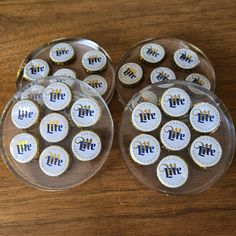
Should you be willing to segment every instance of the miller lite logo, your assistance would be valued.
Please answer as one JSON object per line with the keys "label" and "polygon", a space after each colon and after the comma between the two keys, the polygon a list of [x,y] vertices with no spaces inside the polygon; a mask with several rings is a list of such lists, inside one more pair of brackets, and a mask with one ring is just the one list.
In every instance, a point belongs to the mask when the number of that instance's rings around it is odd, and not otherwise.
{"label": "miller lite logo", "polygon": [[160,45],[155,43],[148,43],[143,46],[142,47],[140,51],[140,55],[141,59],[142,59],[149,63],[155,63],[159,62],[164,58],[165,54],[164,48]]}
{"label": "miller lite logo", "polygon": [[60,154],[58,154],[50,152],[48,153],[50,154],[45,157],[46,161],[46,165],[51,166],[49,167],[54,166],[62,166],[60,165],[64,162],[63,161],[62,159],[61,161]]}
{"label": "miller lite logo", "polygon": [[159,163],[157,167],[157,175],[160,182],[165,186],[171,188],[176,188],[181,186],[184,185],[188,178],[188,167],[184,160],[177,156],[173,155],[169,155],[169,156],[164,157]]}
{"label": "miller lite logo", "polygon": [[161,113],[158,107],[152,103],[146,102],[142,102],[135,107],[132,113],[132,122],[135,127],[139,130],[146,132],[154,130],[160,125],[162,117]]}
{"label": "miller lite logo", "polygon": [[214,138],[210,136],[201,136],[197,138],[196,138],[191,145],[190,150],[190,154],[192,158],[196,164],[202,167],[209,167],[213,166],[219,162],[221,158],[222,154],[222,149],[220,143]]}
{"label": "miller lite logo", "polygon": [[133,160],[139,164],[144,165],[148,165],[152,164],[159,158],[160,154],[160,146],[159,142],[156,138],[151,135],[145,134],[140,134],[133,139],[130,145],[130,154]]}
{"label": "miller lite logo", "polygon": [[171,126],[168,125],[164,127],[164,132],[168,133],[168,139],[172,141],[177,140],[184,140],[185,134],[181,133],[181,128],[177,128],[177,127],[175,128]]}
{"label": "miller lite logo", "polygon": [[88,131],[82,131],[80,132],[73,138],[71,146],[72,150],[73,153],[78,160],[83,161],[89,161],[94,159],[100,154],[101,150],[101,140],[99,136],[95,133],[87,130]]}
{"label": "miller lite logo", "polygon": [[54,88],[49,88],[45,90],[45,94],[49,96],[49,101],[52,102],[56,102],[60,100],[65,100],[66,94],[61,91],[63,90],[59,88],[53,89]]}
{"label": "miller lite logo", "polygon": [[30,144],[29,145],[28,140],[21,140],[23,141],[18,141],[16,146],[17,148],[17,153],[19,154],[23,154],[28,151],[31,151],[32,147],[32,144]]}

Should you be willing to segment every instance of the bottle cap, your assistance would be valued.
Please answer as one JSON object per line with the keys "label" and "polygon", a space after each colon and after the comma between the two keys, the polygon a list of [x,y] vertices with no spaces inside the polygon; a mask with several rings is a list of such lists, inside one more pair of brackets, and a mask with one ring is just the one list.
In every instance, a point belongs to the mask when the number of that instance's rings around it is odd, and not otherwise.
{"label": "bottle cap", "polygon": [[201,167],[210,167],[215,165],[220,161],[222,154],[222,150],[221,146],[218,141],[214,138],[209,136],[201,136],[196,139],[195,139],[190,148],[190,154],[195,163]]}
{"label": "bottle cap", "polygon": [[49,73],[50,68],[47,62],[41,59],[32,59],[34,60],[29,61],[24,68],[23,76],[28,80],[33,81],[37,80],[38,79],[46,77]]}
{"label": "bottle cap", "polygon": [[63,174],[69,167],[70,163],[70,159],[69,155],[65,149],[59,146],[53,145],[54,146],[50,146],[45,149],[44,149],[39,158],[39,164],[42,171],[47,175],[53,177],[59,176]]}
{"label": "bottle cap", "polygon": [[182,48],[178,50],[174,53],[174,60],[177,66],[182,69],[192,69],[196,67],[200,62],[198,57],[197,54],[193,51],[189,49],[185,48]]}
{"label": "bottle cap", "polygon": [[82,58],[82,64],[85,69],[90,72],[94,72],[103,70],[105,67],[107,62],[107,58],[106,57],[101,51],[95,50],[90,50],[85,53]]}
{"label": "bottle cap", "polygon": [[149,165],[154,163],[155,162],[156,162],[160,155],[160,146],[159,142],[156,138],[151,135],[147,134],[140,134],[133,139],[130,145],[130,154],[133,160],[137,163],[141,165]]}
{"label": "bottle cap", "polygon": [[101,114],[101,109],[98,104],[94,99],[88,98],[80,98],[72,105],[70,113],[71,113],[71,117],[74,123],[79,127],[88,127],[93,125],[99,121]]}
{"label": "bottle cap", "polygon": [[106,81],[102,76],[98,75],[91,75],[87,76],[84,80],[84,82],[85,82],[98,92],[101,96],[104,95],[107,90],[107,83]]}
{"label": "bottle cap", "polygon": [[62,64],[67,62],[71,60],[74,56],[74,50],[72,46],[67,43],[59,43],[55,45],[51,48],[51,49],[49,54],[52,61],[58,64]]}
{"label": "bottle cap", "polygon": [[134,98],[133,97],[132,106],[133,108],[140,103],[145,102],[149,102],[154,104],[157,105],[158,101],[156,94],[154,92],[147,90],[146,91],[142,91],[139,95]]}
{"label": "bottle cap", "polygon": [[71,146],[73,153],[79,161],[90,161],[94,159],[100,154],[101,150],[101,140],[99,136],[95,133],[91,131],[81,131],[73,138]]}
{"label": "bottle cap", "polygon": [[22,91],[21,98],[22,99],[27,99],[32,100],[38,103],[39,105],[43,105],[43,93],[45,88],[43,86],[39,85],[34,85],[30,87],[23,92]]}
{"label": "bottle cap", "polygon": [[210,90],[211,86],[210,82],[206,77],[201,74],[197,73],[193,73],[189,75],[188,75],[186,79],[186,81],[192,82],[202,86],[203,87],[209,90]]}
{"label": "bottle cap", "polygon": [[184,123],[180,121],[176,120],[172,120],[168,122],[162,127],[160,134],[161,141],[166,148],[173,151],[177,151],[186,148],[189,143],[191,138],[191,134],[189,129],[187,125]]}
{"label": "bottle cap", "polygon": [[158,128],[161,122],[162,118],[161,112],[157,106],[151,103],[147,102],[143,102],[143,103],[138,104],[134,109],[132,113],[132,122],[135,128],[141,131],[146,132],[150,132]]}
{"label": "bottle cap", "polygon": [[29,100],[21,100],[23,101],[18,101],[13,107],[12,109],[11,116],[12,121],[17,128],[22,129],[26,129],[32,126],[38,121],[40,112],[36,104],[33,102]]}
{"label": "bottle cap", "polygon": [[67,68],[63,68],[58,70],[54,73],[54,76],[60,76],[74,78],[76,79],[76,73],[72,70]]}
{"label": "bottle cap", "polygon": [[166,67],[159,67],[155,69],[151,72],[150,79],[152,84],[153,83],[165,81],[174,80],[176,79],[175,73],[170,69]]}
{"label": "bottle cap", "polygon": [[27,163],[33,160],[37,156],[39,149],[38,141],[37,141],[35,137],[30,134],[26,133],[21,133],[17,135],[11,140],[10,146],[10,150],[11,154],[16,161],[20,163]]}
{"label": "bottle cap", "polygon": [[165,52],[164,48],[160,45],[155,43],[148,43],[143,46],[140,51],[140,55],[141,59],[142,59],[149,63],[157,63],[161,61],[164,57],[165,56]]}
{"label": "bottle cap", "polygon": [[177,156],[173,155],[169,155],[162,159],[159,163],[157,167],[157,176],[160,182],[165,186],[169,188],[177,188],[185,184],[188,178],[188,167],[184,160]]}
{"label": "bottle cap", "polygon": [[172,117],[179,117],[185,115],[189,110],[191,105],[191,101],[189,96],[183,89],[177,88],[168,88],[163,94],[161,98],[161,106],[164,112],[168,115]]}
{"label": "bottle cap", "polygon": [[65,108],[70,104],[72,99],[72,95],[70,90],[68,86],[65,84],[60,82],[56,82],[48,85],[45,89],[43,95],[43,100],[45,104],[50,110],[57,111],[63,110]]}
{"label": "bottle cap", "polygon": [[209,103],[205,103],[203,102],[194,105],[190,113],[189,119],[192,126],[196,131],[203,133],[208,133],[216,130],[220,124],[220,115],[216,107],[215,107]]}
{"label": "bottle cap", "polygon": [[134,63],[127,63],[123,65],[122,65],[119,70],[118,73],[118,77],[119,79],[124,85],[131,86],[136,84],[142,79],[143,73],[142,69],[138,64]]}
{"label": "bottle cap", "polygon": [[62,115],[58,113],[51,113],[47,115],[41,120],[39,128],[40,133],[44,140],[49,141],[47,142],[55,143],[63,140],[67,135],[69,131],[69,123],[67,119]]}

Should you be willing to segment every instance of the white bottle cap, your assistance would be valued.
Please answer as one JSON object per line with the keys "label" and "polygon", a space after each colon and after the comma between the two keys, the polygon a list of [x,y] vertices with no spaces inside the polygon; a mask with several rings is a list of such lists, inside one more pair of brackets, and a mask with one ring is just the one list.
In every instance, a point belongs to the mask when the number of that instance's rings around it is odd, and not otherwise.
{"label": "white bottle cap", "polygon": [[198,57],[196,53],[193,51],[189,49],[185,48],[180,48],[182,49],[178,49],[174,54],[174,60],[176,64],[179,68],[186,69],[192,69],[196,67],[200,62]]}
{"label": "white bottle cap", "polygon": [[12,121],[17,128],[22,129],[26,129],[32,126],[37,122],[39,118],[40,112],[36,104],[33,102],[29,100],[21,100],[23,101],[18,101],[13,107],[12,109],[11,116]]}
{"label": "white bottle cap", "polygon": [[161,112],[157,106],[151,103],[147,102],[143,102],[143,103],[138,104],[134,109],[132,113],[132,122],[135,128],[141,131],[146,132],[150,132],[158,128],[161,122],[162,118]]}
{"label": "white bottle cap", "polygon": [[69,167],[70,163],[70,159],[69,155],[64,148],[54,145],[46,148],[41,154],[39,158],[39,164],[42,171],[47,175],[53,177],[59,176],[63,174]]}
{"label": "white bottle cap", "polygon": [[30,87],[23,92],[22,91],[21,98],[22,99],[27,99],[32,100],[38,103],[39,105],[43,105],[43,93],[45,88],[43,86],[39,85],[34,85]]}
{"label": "white bottle cap", "polygon": [[164,48],[160,45],[155,43],[148,43],[143,46],[140,51],[140,57],[146,61],[146,62],[151,63],[157,63],[161,61],[164,57],[165,56],[165,52]]}
{"label": "white bottle cap", "polygon": [[20,163],[27,163],[33,160],[37,156],[39,149],[38,141],[37,141],[35,137],[30,134],[26,133],[21,133],[17,135],[11,140],[10,146],[10,150],[11,154],[16,161]]}
{"label": "white bottle cap", "polygon": [[215,107],[209,103],[205,103],[203,102],[201,103],[195,104],[190,113],[189,119],[192,126],[196,131],[203,133],[208,133],[216,130],[220,124],[220,115],[216,107]]}
{"label": "white bottle cap", "polygon": [[143,91],[135,97],[133,98],[132,102],[132,106],[133,108],[137,106],[139,104],[143,102],[149,102],[154,104],[157,105],[158,101],[156,94],[154,92],[147,90],[145,91]]}
{"label": "white bottle cap", "polygon": [[107,90],[107,82],[102,76],[98,75],[90,75],[88,76],[84,79],[84,83],[85,82],[98,92],[101,96],[104,95]]}
{"label": "white bottle cap", "polygon": [[154,163],[155,162],[156,162],[160,155],[160,146],[159,142],[156,138],[151,135],[147,134],[140,134],[133,139],[130,145],[130,154],[133,160],[137,163],[141,165],[149,165]]}
{"label": "white bottle cap", "polygon": [[122,65],[119,70],[118,73],[118,77],[119,79],[124,85],[131,86],[136,84],[142,79],[143,73],[142,69],[138,64],[134,63],[127,63],[123,65]]}
{"label": "white bottle cap", "polygon": [[96,50],[90,50],[85,53],[82,58],[82,64],[84,68],[90,72],[94,72],[103,70],[105,67],[107,63],[107,59],[105,55],[100,51]]}
{"label": "white bottle cap", "polygon": [[46,77],[48,75],[50,70],[49,66],[47,62],[41,59],[34,59],[30,61],[29,61],[24,68],[23,76],[28,80],[33,81],[37,80],[38,79]]}
{"label": "white bottle cap", "polygon": [[100,154],[101,150],[101,140],[99,136],[95,133],[91,131],[81,131],[73,138],[71,146],[73,153],[79,161],[89,161],[94,159]]}
{"label": "white bottle cap", "polygon": [[65,108],[70,104],[72,99],[72,95],[70,90],[68,86],[65,84],[60,82],[56,82],[48,85],[45,89],[43,95],[43,100],[45,104],[50,110],[57,111],[63,110]]}
{"label": "white bottle cap", "polygon": [[153,83],[165,81],[176,80],[176,77],[174,72],[170,69],[166,67],[159,67],[155,69],[151,72],[150,77],[151,83]]}
{"label": "white bottle cap", "polygon": [[72,70],[67,68],[63,68],[58,70],[54,73],[54,76],[60,76],[74,78],[76,79],[76,73]]}
{"label": "white bottle cap", "polygon": [[177,188],[185,184],[188,178],[188,167],[185,161],[179,157],[174,155],[169,155],[162,159],[159,163],[157,167],[157,175],[160,182],[165,186],[169,188]]}
{"label": "white bottle cap", "polygon": [[75,124],[79,127],[88,127],[93,125],[96,123],[97,123],[101,116],[101,110],[98,104],[94,99],[88,98],[80,98],[72,105],[71,110],[71,117]]}
{"label": "white bottle cap", "polygon": [[215,165],[220,161],[222,154],[222,150],[221,146],[218,141],[214,138],[209,136],[201,136],[196,139],[195,139],[190,148],[190,154],[195,163],[201,167],[210,167]]}
{"label": "white bottle cap", "polygon": [[41,135],[45,140],[49,142],[54,143],[61,141],[66,137],[69,131],[69,123],[67,119],[62,115],[58,113],[50,113],[43,118],[40,123],[39,130]]}
{"label": "white bottle cap", "polygon": [[185,115],[189,110],[191,105],[191,101],[189,96],[183,89],[177,88],[173,87],[175,88],[170,88],[166,90],[163,94],[161,98],[161,106],[164,112],[168,115],[172,117],[179,117]]}
{"label": "white bottle cap", "polygon": [[211,84],[209,80],[204,76],[201,74],[197,73],[193,73],[189,75],[188,75],[186,79],[186,81],[192,82],[202,86],[203,87],[209,90],[210,90],[211,86]]}
{"label": "white bottle cap", "polygon": [[59,43],[55,45],[51,48],[51,49],[49,54],[51,59],[53,62],[61,64],[61,63],[65,63],[71,60],[74,56],[74,50],[72,46],[67,43]]}
{"label": "white bottle cap", "polygon": [[189,143],[191,138],[191,134],[189,129],[187,125],[184,123],[180,121],[176,120],[172,120],[168,122],[162,127],[160,134],[161,141],[166,148],[173,151],[177,151],[183,149],[187,147]]}

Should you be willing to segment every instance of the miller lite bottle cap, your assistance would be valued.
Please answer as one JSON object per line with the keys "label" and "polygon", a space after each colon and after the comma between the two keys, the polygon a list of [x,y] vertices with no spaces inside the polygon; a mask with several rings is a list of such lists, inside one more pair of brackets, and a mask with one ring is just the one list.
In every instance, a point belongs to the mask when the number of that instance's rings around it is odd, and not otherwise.
{"label": "miller lite bottle cap", "polygon": [[176,120],[172,120],[168,122],[162,127],[160,134],[160,137],[161,141],[166,148],[173,151],[177,151],[186,148],[189,143],[191,138],[191,134],[189,129],[187,125],[184,123],[180,121]]}
{"label": "miller lite bottle cap", "polygon": [[132,122],[135,128],[141,131],[146,132],[150,132],[158,128],[161,122],[162,118],[161,112],[157,106],[151,103],[147,102],[142,102],[135,107],[132,113]]}
{"label": "miller lite bottle cap", "polygon": [[88,98],[80,98],[72,105],[70,113],[71,113],[71,117],[74,123],[79,127],[88,127],[93,125],[99,121],[101,114],[101,109],[98,104],[94,99]]}
{"label": "miller lite bottle cap", "polygon": [[206,102],[207,103],[202,102],[194,105],[190,113],[189,119],[192,126],[196,131],[203,133],[208,133],[212,132],[216,130],[220,124],[220,115],[216,107]]}
{"label": "miller lite bottle cap", "polygon": [[54,73],[54,76],[60,76],[74,78],[76,79],[76,73],[72,70],[67,68],[63,68],[58,70]]}
{"label": "miller lite bottle cap", "polygon": [[157,176],[160,182],[165,186],[169,188],[177,188],[185,184],[188,178],[188,173],[189,173],[187,164],[186,163],[183,159],[177,156],[173,155],[169,155],[169,156],[164,157],[159,163],[157,167]]}
{"label": "miller lite bottle cap", "polygon": [[142,47],[140,51],[140,55],[141,59],[142,59],[147,62],[152,64],[160,62],[164,57],[165,56],[165,52],[164,48],[160,45],[155,43],[147,43]]}
{"label": "miller lite bottle cap", "polygon": [[78,160],[83,161],[89,161],[94,159],[100,154],[101,150],[101,140],[99,136],[95,133],[91,131],[85,130],[87,131],[82,131],[80,132],[73,138],[71,146],[72,150],[73,153]]}
{"label": "miller lite bottle cap", "polygon": [[161,82],[164,81],[175,80],[176,78],[175,73],[170,69],[166,67],[159,67],[155,69],[151,72],[150,77],[151,83]]}
{"label": "miller lite bottle cap", "polygon": [[188,75],[186,79],[185,79],[186,81],[195,83],[202,86],[203,87],[209,90],[210,90],[211,86],[211,84],[209,80],[204,76],[201,74],[197,73],[193,73],[189,75]]}
{"label": "miller lite bottle cap", "polygon": [[185,115],[189,110],[191,105],[191,101],[189,96],[183,89],[177,88],[173,87],[175,88],[170,88],[166,90],[163,94],[161,98],[161,106],[164,112],[168,115],[172,117],[179,117]]}
{"label": "miller lite bottle cap", "polygon": [[39,128],[40,133],[44,140],[48,141],[49,142],[54,143],[62,141],[67,135],[69,131],[69,123],[67,119],[62,115],[58,113],[51,113],[47,115],[41,120]]}
{"label": "miller lite bottle cap", "polygon": [[70,157],[66,150],[63,148],[59,146],[55,145],[51,146],[50,146],[45,149],[44,149],[39,158],[39,165],[42,171],[47,175],[53,177],[59,176],[61,175],[69,168],[70,164]]}
{"label": "miller lite bottle cap", "polygon": [[100,71],[104,69],[107,63],[107,59],[105,55],[100,51],[96,50],[90,50],[85,53],[82,58],[82,64],[85,69],[90,72],[95,72]]}
{"label": "miller lite bottle cap", "polygon": [[35,137],[30,134],[26,133],[21,133],[17,135],[11,140],[10,146],[10,150],[11,154],[16,161],[20,163],[27,163],[31,161],[36,158],[39,150],[39,147],[38,142]]}
{"label": "miller lite bottle cap", "polygon": [[29,128],[35,124],[38,120],[39,118],[40,112],[37,105],[32,101],[28,100],[22,100],[20,101],[19,101],[14,105],[12,109],[11,116],[12,121],[17,128],[21,129],[25,129]]}
{"label": "miller lite bottle cap", "polygon": [[74,56],[74,50],[72,46],[67,43],[59,43],[55,45],[51,48],[49,55],[52,61],[58,64],[63,64],[71,60]]}
{"label": "miller lite bottle cap", "polygon": [[45,89],[43,95],[43,100],[45,104],[50,110],[57,111],[63,110],[65,108],[70,104],[72,99],[72,95],[70,90],[68,86],[64,83],[59,82],[55,82],[48,85]]}
{"label": "miller lite bottle cap", "polygon": [[22,91],[21,98],[22,99],[27,99],[32,100],[36,102],[40,105],[43,105],[43,93],[45,88],[43,86],[39,85],[32,85],[34,86],[30,87],[23,92]]}
{"label": "miller lite bottle cap", "polygon": [[101,96],[104,95],[107,90],[107,83],[106,81],[102,76],[98,75],[91,75],[87,76],[84,80],[84,82],[85,82],[98,92]]}
{"label": "miller lite bottle cap", "polygon": [[158,101],[156,94],[154,92],[147,90],[146,91],[142,91],[139,95],[134,98],[133,97],[132,106],[133,108],[140,103],[145,102],[149,102],[154,104],[157,105]]}
{"label": "miller lite bottle cap", "polygon": [[190,154],[195,163],[201,167],[210,167],[215,165],[220,161],[222,154],[222,150],[221,146],[218,141],[214,138],[209,136],[201,136],[196,139],[193,142],[190,148]]}
{"label": "miller lite bottle cap", "polygon": [[154,163],[155,162],[156,162],[160,155],[160,144],[158,140],[154,137],[152,135],[146,134],[140,134],[133,139],[130,145],[130,154],[133,160],[137,163],[141,165],[149,165]]}
{"label": "miller lite bottle cap", "polygon": [[189,49],[185,48],[182,48],[178,50],[174,53],[174,61],[179,68],[188,70],[191,69],[195,68],[200,62],[197,54],[193,51]]}
{"label": "miller lite bottle cap", "polygon": [[138,64],[134,63],[127,63],[123,65],[122,65],[119,70],[118,73],[118,77],[121,82],[125,85],[130,86],[132,86],[136,84],[141,80],[143,76],[143,72],[141,67]]}
{"label": "miller lite bottle cap", "polygon": [[48,63],[45,61],[41,59],[34,59],[30,61],[29,61],[24,68],[23,76],[28,80],[33,81],[37,80],[38,79],[46,77],[49,73],[50,69]]}

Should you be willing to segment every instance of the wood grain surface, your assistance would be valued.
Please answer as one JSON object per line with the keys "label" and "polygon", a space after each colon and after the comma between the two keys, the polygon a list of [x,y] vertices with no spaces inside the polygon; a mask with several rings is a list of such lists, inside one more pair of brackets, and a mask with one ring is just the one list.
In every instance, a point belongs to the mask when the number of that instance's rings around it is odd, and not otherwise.
{"label": "wood grain surface", "polygon": [[[174,197],[154,192],[144,187],[128,170],[122,158],[118,143],[118,126],[123,108],[115,95],[110,105],[110,109],[115,122],[115,135],[113,147],[105,165],[97,175],[81,186],[62,192],[44,192],[28,187],[17,180],[0,160],[0,235],[90,235],[235,235],[236,211],[236,164],[234,160],[227,174],[216,184],[206,192],[193,196]],[[163,1],[136,0],[70,1],[61,0],[55,1],[13,0],[11,1],[0,1],[0,81],[1,85],[0,109],[2,113],[5,104],[15,91],[16,72],[23,58],[32,50],[46,41],[65,36],[80,36],[96,41],[106,49],[116,64],[123,53],[133,44],[146,38],[155,37],[174,37],[183,39],[196,45],[206,53],[215,67],[217,79],[216,93],[227,106],[235,123],[236,119],[236,101],[235,97],[236,87],[236,0],[215,0],[209,1],[183,0]]]}

